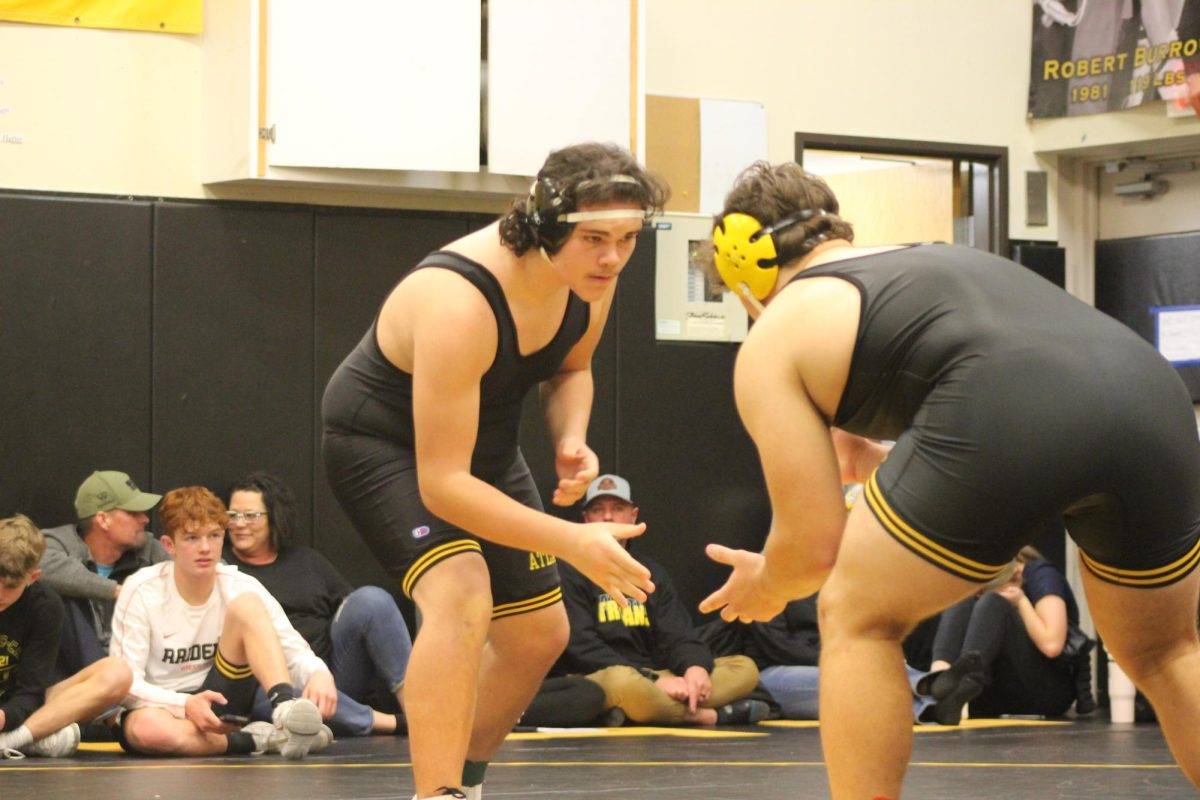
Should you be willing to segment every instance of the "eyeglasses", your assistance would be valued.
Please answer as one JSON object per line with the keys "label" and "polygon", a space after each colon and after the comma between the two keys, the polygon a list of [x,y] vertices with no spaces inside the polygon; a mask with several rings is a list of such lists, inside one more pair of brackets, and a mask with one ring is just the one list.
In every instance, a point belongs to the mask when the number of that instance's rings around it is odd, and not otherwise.
{"label": "eyeglasses", "polygon": [[252,512],[229,512],[228,516],[231,523],[255,522],[267,516],[268,512],[264,511],[256,511]]}

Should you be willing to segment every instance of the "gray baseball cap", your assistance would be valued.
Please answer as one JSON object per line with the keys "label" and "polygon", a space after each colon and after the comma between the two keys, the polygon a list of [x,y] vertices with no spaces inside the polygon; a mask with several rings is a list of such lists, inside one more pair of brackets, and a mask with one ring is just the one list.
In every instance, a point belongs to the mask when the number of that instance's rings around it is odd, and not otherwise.
{"label": "gray baseball cap", "polygon": [[632,503],[630,485],[628,481],[614,474],[605,474],[599,476],[589,484],[585,497],[585,506],[597,497],[610,496]]}

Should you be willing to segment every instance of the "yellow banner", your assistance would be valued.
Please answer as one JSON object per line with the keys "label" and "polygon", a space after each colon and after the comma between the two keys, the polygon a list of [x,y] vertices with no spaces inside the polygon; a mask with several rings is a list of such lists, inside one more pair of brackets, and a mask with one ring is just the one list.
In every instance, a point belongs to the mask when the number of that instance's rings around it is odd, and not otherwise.
{"label": "yellow banner", "polygon": [[79,27],[116,29],[185,34],[201,33],[203,29],[203,0],[0,0],[0,21]]}

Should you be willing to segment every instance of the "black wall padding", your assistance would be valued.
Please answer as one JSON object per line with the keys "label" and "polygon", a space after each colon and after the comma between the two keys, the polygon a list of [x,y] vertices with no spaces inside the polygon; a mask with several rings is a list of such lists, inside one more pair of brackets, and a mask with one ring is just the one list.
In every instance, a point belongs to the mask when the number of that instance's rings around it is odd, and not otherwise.
{"label": "black wall padding", "polygon": [[[154,292],[153,484],[159,488],[204,484],[222,494],[229,483],[250,470],[270,470],[284,479],[300,499],[311,495],[312,449],[308,432],[312,417],[313,350],[312,309],[313,220],[311,210],[233,205],[166,203],[156,208]],[[297,533],[308,542],[307,518]]]}
{"label": "black wall padding", "polygon": [[615,471],[630,481],[633,497],[648,528],[639,546],[668,570],[684,603],[696,614],[696,604],[725,580],[729,569],[707,559],[703,547],[710,542],[759,551],[770,523],[769,504],[757,456],[735,410],[732,383],[737,344],[658,342],[655,337],[655,276],[650,251],[639,241],[638,262],[629,264],[618,288],[618,356],[616,382],[617,458]]}
{"label": "black wall padding", "polygon": [[344,209],[320,211],[316,218],[316,273],[314,311],[315,374],[310,401],[315,412],[307,422],[307,444],[315,455],[312,475],[314,544],[332,560],[353,584],[372,583],[385,586],[393,584],[354,530],[329,490],[320,456],[320,401],[329,377],[365,333],[390,290],[410,268],[430,252],[464,235],[469,228],[463,216],[402,214]]}
{"label": "black wall padding", "polygon": [[[1200,231],[1166,235],[1099,241],[1095,247],[1095,306],[1126,324],[1150,342],[1155,343],[1155,315],[1150,312],[1151,307],[1200,305]],[[1195,402],[1200,402],[1200,366],[1187,365],[1177,367]]]}
{"label": "black wall padding", "polygon": [[[94,468],[122,469],[153,492],[199,483],[223,494],[232,480],[250,470],[271,470],[289,482],[301,503],[298,540],[316,546],[355,583],[391,584],[357,537],[327,488],[319,453],[319,402],[329,375],[366,331],[390,287],[426,253],[492,221],[491,216],[197,201],[131,201],[13,194],[0,195],[0,409],[0,454],[6,467],[0,486],[0,516],[23,510],[45,527],[69,521],[74,490]],[[593,364],[596,391],[588,437],[604,469],[627,476],[650,529],[641,546],[668,569],[689,608],[723,581],[728,571],[708,561],[702,549],[709,540],[758,550],[770,521],[758,461],[733,407],[732,372],[736,344],[660,344],[654,340],[654,237],[647,231],[627,268]],[[558,479],[536,396],[525,408],[522,444],[547,504]],[[578,521],[577,506],[547,510]]]}
{"label": "black wall padding", "polygon": [[151,361],[151,204],[143,203],[0,194],[0,464],[0,517],[21,511],[45,528],[73,521],[73,497],[78,484],[95,468],[122,469],[143,485],[150,485],[151,448],[150,401]]}
{"label": "black wall padding", "polygon": [[1061,288],[1065,289],[1065,249],[1048,243],[1030,242],[1011,242],[1011,259],[1025,266]]}

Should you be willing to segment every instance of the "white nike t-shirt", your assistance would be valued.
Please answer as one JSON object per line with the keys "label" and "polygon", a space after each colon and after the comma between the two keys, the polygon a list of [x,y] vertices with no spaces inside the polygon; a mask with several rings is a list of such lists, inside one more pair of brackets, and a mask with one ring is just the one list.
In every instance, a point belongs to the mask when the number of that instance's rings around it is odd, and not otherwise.
{"label": "white nike t-shirt", "polygon": [[213,664],[228,605],[236,597],[249,591],[257,594],[264,602],[280,640],[293,684],[303,687],[314,673],[328,668],[290,623],[280,605],[258,580],[224,564],[218,565],[215,588],[203,605],[191,606],[180,595],[175,584],[173,562],[164,562],[140,569],[125,581],[114,612],[110,654],[125,659],[134,674],[133,686],[122,704],[131,709],[150,706],[166,708],[181,717],[188,695],[200,688]]}

